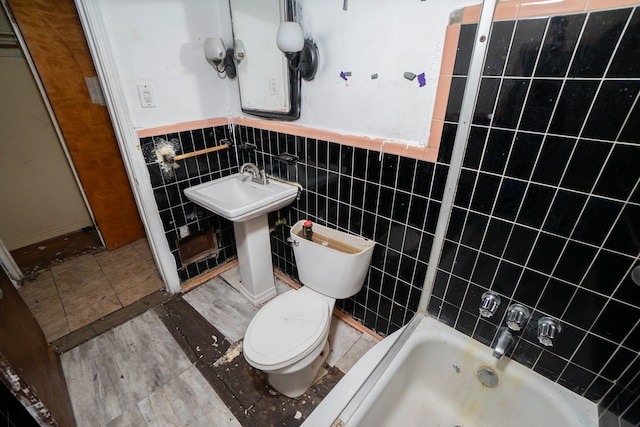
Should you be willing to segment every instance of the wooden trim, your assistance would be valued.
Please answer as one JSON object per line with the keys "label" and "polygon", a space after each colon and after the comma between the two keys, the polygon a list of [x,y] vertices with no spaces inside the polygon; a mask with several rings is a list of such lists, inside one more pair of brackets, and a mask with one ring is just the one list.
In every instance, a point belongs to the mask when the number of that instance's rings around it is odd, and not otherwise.
{"label": "wooden trim", "polygon": [[402,156],[417,159],[424,159],[425,151],[425,147],[423,146],[410,146],[408,145],[403,147]]}
{"label": "wooden trim", "polygon": [[481,12],[482,4],[465,7],[463,15],[462,24],[476,23],[479,22]]}
{"label": "wooden trim", "polygon": [[360,332],[365,333],[371,336],[380,342],[383,338],[383,337],[358,322],[353,318],[349,315],[336,308],[334,308],[333,314],[352,327]]}
{"label": "wooden trim", "polygon": [[636,0],[589,0],[585,10],[589,11],[594,10],[609,9],[620,8],[640,5],[640,1]]}
{"label": "wooden trim", "polygon": [[428,139],[423,145],[417,145],[405,144],[380,138],[374,138],[363,136],[342,134],[336,132],[305,127],[289,123],[268,121],[243,117],[232,119],[222,118],[188,122],[167,126],[146,129],[137,131],[138,138],[148,137],[212,126],[230,124],[248,126],[260,129],[334,142],[345,145],[361,148],[380,151],[386,153],[398,154],[416,159],[434,162],[437,157],[438,146],[427,145],[433,138]]}
{"label": "wooden trim", "polygon": [[[289,123],[279,122],[271,122],[249,118],[240,118],[235,120],[238,124],[257,128],[299,136],[334,142],[355,147],[382,151],[380,152],[399,154],[404,150],[404,147],[412,147],[413,145],[401,143],[381,138],[374,138],[366,136],[343,134],[332,131],[305,127]],[[426,146],[427,141],[423,142],[422,147]]]}
{"label": "wooden trim", "polygon": [[69,333],[51,343],[52,348],[57,354],[61,354],[65,353],[87,341],[96,337],[103,333],[123,324],[150,309],[171,299],[171,296],[167,294],[164,290],[158,290],[146,296],[91,323]]}
{"label": "wooden trim", "polygon": [[[437,89],[436,93],[435,106],[433,115],[432,120],[440,120],[444,121],[446,114],[446,110],[452,79],[452,75],[440,75]],[[456,37],[456,44],[453,48],[454,52],[457,48],[458,37]],[[447,42],[445,42],[445,47],[447,50],[449,46]]]}
{"label": "wooden trim", "polygon": [[[500,1],[496,8],[494,17],[494,21],[499,21],[541,17],[563,15],[582,12],[587,12],[595,10],[612,9],[637,6],[640,5],[640,1],[636,0],[565,0],[553,2],[538,0],[511,0],[509,1]],[[480,15],[480,5],[473,5],[465,8],[463,16],[463,23],[477,23]]]}
{"label": "wooden trim", "polygon": [[434,163],[437,161],[438,153],[438,148],[430,147],[426,147],[425,150],[424,154],[422,158],[423,160]]}
{"label": "wooden trim", "polygon": [[36,243],[10,251],[11,255],[20,269],[30,272],[36,272],[49,268],[54,264],[61,262],[86,253],[94,253],[103,250],[103,245],[96,231],[97,230],[80,230]]}
{"label": "wooden trim", "polygon": [[226,118],[214,118],[212,119],[196,120],[157,127],[141,129],[137,130],[137,134],[138,138],[149,137],[165,134],[176,133],[189,130],[224,125],[232,124],[232,119]]}
{"label": "wooden trim", "polygon": [[430,144],[435,147],[439,148],[439,146],[443,131],[444,127],[444,120],[433,119],[431,123],[430,136]]}
{"label": "wooden trim", "polygon": [[515,1],[503,1],[498,4],[495,11],[494,16],[494,21],[511,20],[515,20],[517,17],[519,11],[520,3],[514,0]]}
{"label": "wooden trim", "polygon": [[560,2],[544,2],[537,0],[532,1],[522,0],[518,12],[517,19],[568,14],[585,11],[587,4],[587,0],[564,0]]}
{"label": "wooden trim", "polygon": [[288,285],[295,289],[299,289],[301,286],[300,284],[296,282],[287,275],[284,273],[276,269],[273,270],[275,276],[282,281]]}
{"label": "wooden trim", "polygon": [[238,265],[238,260],[234,259],[211,270],[193,278],[187,281],[182,284],[180,289],[181,293],[185,293],[201,285],[217,276],[226,271]]}

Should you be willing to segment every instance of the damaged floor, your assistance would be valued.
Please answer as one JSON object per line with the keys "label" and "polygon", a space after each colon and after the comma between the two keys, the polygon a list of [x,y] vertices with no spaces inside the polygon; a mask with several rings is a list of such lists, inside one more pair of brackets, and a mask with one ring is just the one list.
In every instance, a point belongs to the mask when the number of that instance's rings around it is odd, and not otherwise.
{"label": "damaged floor", "polygon": [[[330,338],[332,349],[324,368],[324,375],[310,390],[298,399],[291,399],[277,393],[267,384],[266,375],[250,366],[241,354],[243,333],[257,309],[237,293],[237,269],[232,269],[184,295],[174,297],[137,317],[63,354],[61,358],[78,426],[162,426],[166,425],[183,426],[299,426],[323,398],[363,354],[376,343],[375,338],[356,330],[337,318],[333,318]],[[278,291],[283,292],[291,288],[277,280]]]}
{"label": "damaged floor", "polygon": [[[84,240],[77,242],[78,236],[83,237],[88,233],[80,233],[58,241],[44,242],[42,254],[38,254],[38,248],[29,251],[25,249],[12,252],[20,256],[21,265],[31,265],[27,270],[31,272],[24,282],[19,292],[43,330],[48,341],[52,342],[130,305],[155,292],[163,289],[163,283],[157,271],[147,240],[143,238],[113,251],[106,251],[95,247],[91,250],[72,250],[83,246]],[[56,250],[66,242],[73,242],[67,249]]]}

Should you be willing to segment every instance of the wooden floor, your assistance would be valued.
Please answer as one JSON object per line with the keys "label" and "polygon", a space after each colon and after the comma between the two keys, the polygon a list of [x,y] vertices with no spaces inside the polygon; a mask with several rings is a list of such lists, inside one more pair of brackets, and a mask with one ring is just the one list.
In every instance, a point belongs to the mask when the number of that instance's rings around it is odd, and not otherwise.
{"label": "wooden floor", "polygon": [[[21,250],[23,263],[30,252],[32,261],[31,274],[24,280],[19,292],[40,324],[47,339],[51,342],[82,328],[155,292],[163,289],[163,283],[159,276],[146,239],[141,239],[113,251],[101,250],[85,246],[82,250],[82,235],[67,239],[69,246],[62,249],[58,240],[55,244],[42,243],[46,248],[41,255],[33,251]],[[40,255],[38,263],[32,263]]]}
{"label": "wooden floor", "polygon": [[50,268],[53,265],[58,264],[76,257],[83,254],[89,254],[105,250],[96,230],[92,226],[85,229],[53,238],[48,240],[10,251],[11,255],[26,277],[37,275],[38,271]]}
{"label": "wooden floor", "polygon": [[[334,316],[330,334],[331,352],[323,369],[324,376],[306,393],[298,399],[291,399],[279,394],[267,384],[265,374],[256,370],[247,363],[241,353],[241,339],[255,309],[237,293],[237,268],[228,271],[184,295],[176,296],[133,319],[63,354],[61,358],[78,425],[105,426],[185,425],[196,426],[299,426],[323,398],[363,354],[377,342],[372,336],[361,333]],[[278,292],[290,290],[287,284],[277,281]]]}

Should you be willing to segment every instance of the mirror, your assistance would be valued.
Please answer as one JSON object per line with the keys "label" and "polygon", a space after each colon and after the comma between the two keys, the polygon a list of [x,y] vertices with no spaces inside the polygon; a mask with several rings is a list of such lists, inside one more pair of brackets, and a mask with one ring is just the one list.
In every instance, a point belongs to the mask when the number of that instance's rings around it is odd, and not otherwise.
{"label": "mirror", "polygon": [[278,48],[276,42],[276,35],[281,21],[293,20],[294,0],[230,0],[230,5],[236,55],[240,52],[244,55],[237,65],[237,72],[242,111],[248,114],[271,119],[294,120],[299,119],[300,109],[300,80],[297,73],[290,72],[286,58]]}

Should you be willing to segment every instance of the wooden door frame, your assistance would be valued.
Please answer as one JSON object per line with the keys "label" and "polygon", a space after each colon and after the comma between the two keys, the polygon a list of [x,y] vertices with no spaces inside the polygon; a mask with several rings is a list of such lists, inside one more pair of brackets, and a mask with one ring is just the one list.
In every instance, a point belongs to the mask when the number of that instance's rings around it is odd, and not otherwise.
{"label": "wooden door frame", "polygon": [[[96,220],[86,194],[80,180],[69,150],[54,112],[34,62],[30,54],[24,38],[19,28],[8,4],[8,0],[0,0],[0,2],[9,20],[10,24],[17,39],[22,53],[27,63],[41,98],[44,104],[63,152],[71,171],[82,198],[84,204],[87,210],[103,246],[106,246],[100,230],[97,226]],[[15,264],[12,257],[11,261]]]}
{"label": "wooden door frame", "polygon": [[144,237],[144,229],[131,187],[131,183],[124,167],[122,153],[119,149],[112,122],[104,103],[96,102],[90,97],[91,89],[87,85],[87,78],[96,77],[96,71],[74,0],[4,0],[9,6],[13,18],[20,29],[55,114],[89,203],[107,249],[112,250]]}
{"label": "wooden door frame", "polygon": [[164,229],[160,218],[144,159],[140,152],[139,140],[132,121],[123,88],[124,84],[116,65],[103,18],[99,0],[74,0],[104,95],[126,171],[142,222],[145,228],[149,244],[168,292],[174,294],[180,292],[180,279],[177,272],[176,263],[164,234]]}

